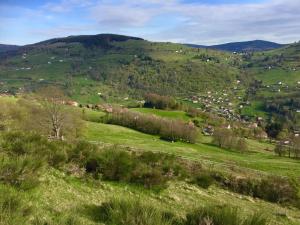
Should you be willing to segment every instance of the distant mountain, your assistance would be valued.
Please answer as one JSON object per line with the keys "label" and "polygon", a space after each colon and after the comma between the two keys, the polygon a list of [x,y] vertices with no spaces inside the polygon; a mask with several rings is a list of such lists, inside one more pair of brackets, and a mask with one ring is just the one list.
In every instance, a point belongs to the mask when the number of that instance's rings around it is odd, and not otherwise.
{"label": "distant mountain", "polygon": [[207,48],[225,51],[234,52],[246,52],[263,51],[275,49],[283,47],[284,45],[272,42],[260,40],[255,40],[253,41],[239,42],[235,42],[217,45],[207,46],[191,44],[187,44],[188,46],[198,48]]}
{"label": "distant mountain", "polygon": [[0,44],[0,52],[4,52],[17,50],[20,46],[12,45],[10,45]]}

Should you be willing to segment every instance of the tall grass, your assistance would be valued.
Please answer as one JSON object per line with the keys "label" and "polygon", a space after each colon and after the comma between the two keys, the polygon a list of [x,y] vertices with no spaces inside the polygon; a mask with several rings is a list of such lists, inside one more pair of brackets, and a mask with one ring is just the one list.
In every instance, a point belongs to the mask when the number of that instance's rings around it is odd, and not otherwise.
{"label": "tall grass", "polygon": [[260,214],[255,213],[247,217],[242,217],[238,209],[233,207],[227,206],[209,206],[207,207],[202,207],[193,211],[193,212],[187,214],[186,221],[185,225],[267,225],[269,220]]}
{"label": "tall grass", "polygon": [[0,224],[3,225],[22,225],[26,223],[26,220],[29,215],[31,211],[30,207],[26,206],[24,202],[22,202],[22,198],[18,192],[12,188],[8,186],[0,184]]}
{"label": "tall grass", "polygon": [[149,203],[144,203],[140,200],[134,199],[126,199],[119,200],[121,199],[113,199],[108,202],[104,203],[94,211],[97,215],[99,222],[102,222],[108,225],[171,225],[176,223],[177,219],[173,214],[161,210]]}

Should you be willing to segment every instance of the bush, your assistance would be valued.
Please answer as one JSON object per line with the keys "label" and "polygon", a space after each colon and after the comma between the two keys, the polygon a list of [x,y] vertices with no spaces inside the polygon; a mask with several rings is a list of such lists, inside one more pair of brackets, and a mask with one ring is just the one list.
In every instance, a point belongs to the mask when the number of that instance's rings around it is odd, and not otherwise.
{"label": "bush", "polygon": [[297,187],[289,180],[285,178],[275,177],[270,177],[266,179],[263,179],[257,188],[257,192],[255,193],[254,191],[254,197],[259,197],[268,201],[278,203],[293,203],[297,204],[297,200],[299,203],[298,191]]}
{"label": "bush", "polygon": [[97,213],[99,222],[102,222],[108,225],[142,225],[171,225],[176,223],[177,219],[173,214],[166,212],[160,210],[148,203],[148,204],[143,203],[139,200],[128,199],[122,200],[113,199],[111,201],[104,203],[93,212]]}
{"label": "bush", "polygon": [[75,143],[75,144],[68,152],[68,162],[72,162],[80,164],[82,166],[84,166],[89,157],[94,154],[98,151],[97,145],[91,143],[86,141],[79,141]]}
{"label": "bush", "polygon": [[145,188],[151,188],[162,189],[166,187],[166,183],[168,179],[165,175],[164,177],[163,171],[161,169],[157,168],[152,168],[149,166],[145,164],[139,164],[132,173],[131,180],[132,183],[142,184]]}
{"label": "bush", "polygon": [[222,225],[266,225],[267,223],[267,219],[261,215],[259,214],[254,214],[250,216],[245,218],[245,219],[240,216],[239,211],[235,208],[228,206],[210,206],[208,207],[203,207],[193,211],[186,216],[186,225]]}
{"label": "bush", "polygon": [[39,160],[30,156],[25,155],[23,156],[14,157],[2,156],[0,159],[0,181],[4,183],[8,184],[24,189],[29,189],[34,187],[38,184],[39,180],[38,179],[40,171],[44,164],[43,160]]}
{"label": "bush", "polygon": [[11,154],[15,156],[20,156],[29,155],[36,158],[40,161],[46,160],[49,165],[56,167],[60,166],[67,161],[68,157],[68,152],[71,147],[72,146],[67,143],[59,141],[54,141],[50,142],[44,137],[35,133],[10,132],[3,135],[3,139],[1,145],[4,151],[11,155]]}
{"label": "bush", "polygon": [[136,161],[135,163],[135,158],[130,155],[131,154],[124,151],[120,151],[116,149],[109,149],[107,150],[102,152],[98,159],[99,167],[99,171],[103,176],[103,178],[107,180],[118,181],[129,181],[133,170],[135,167]]}
{"label": "bush", "polygon": [[142,185],[147,188],[154,188],[158,189],[165,188],[167,181],[175,177],[180,177],[186,173],[185,169],[176,161],[174,156],[160,153],[145,152],[139,155],[133,152],[127,152],[115,148],[111,148],[102,150],[90,156],[85,165],[86,171],[93,174],[95,178],[101,177],[105,180],[129,182],[130,183]]}
{"label": "bush", "polygon": [[225,177],[220,174],[214,178],[220,185],[227,188],[232,191],[242,194],[266,200],[267,201],[277,203],[287,203],[292,204],[297,207],[300,201],[297,190],[297,188],[289,179],[273,176],[275,177],[269,177],[261,179],[243,178]]}
{"label": "bush", "polygon": [[215,181],[212,175],[208,172],[201,172],[193,176],[192,181],[192,183],[196,184],[201,187],[206,189],[210,187]]}

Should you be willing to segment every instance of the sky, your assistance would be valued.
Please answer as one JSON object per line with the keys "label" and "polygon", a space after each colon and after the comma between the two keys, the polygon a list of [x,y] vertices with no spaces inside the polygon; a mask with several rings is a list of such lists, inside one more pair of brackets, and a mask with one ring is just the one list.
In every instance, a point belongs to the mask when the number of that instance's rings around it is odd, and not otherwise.
{"label": "sky", "polygon": [[75,35],[109,33],[129,35],[143,38],[152,41],[164,41],[210,45],[230,42],[254,40],[266,40],[281,43],[291,43],[300,40],[300,0],[139,0],[135,1],[130,0],[21,0],[0,0],[0,43],[22,45],[34,43],[52,38]]}

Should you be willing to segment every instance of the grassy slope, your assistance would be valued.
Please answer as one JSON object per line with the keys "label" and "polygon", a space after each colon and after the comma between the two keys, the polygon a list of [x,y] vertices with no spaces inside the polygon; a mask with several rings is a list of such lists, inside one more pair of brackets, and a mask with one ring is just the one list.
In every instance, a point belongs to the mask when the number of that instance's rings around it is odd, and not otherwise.
{"label": "grassy slope", "polygon": [[85,224],[98,224],[91,216],[93,207],[98,206],[102,203],[112,198],[137,198],[164,210],[171,211],[177,215],[182,216],[189,210],[201,205],[218,204],[230,204],[239,208],[246,214],[262,210],[273,220],[271,224],[290,225],[296,225],[300,220],[298,210],[285,208],[278,205],[269,203],[259,200],[226,191],[213,186],[207,190],[181,182],[172,182],[167,189],[159,193],[155,193],[136,186],[110,182],[97,182],[90,180],[85,181],[67,175],[55,170],[49,170],[43,177],[43,181],[41,186],[24,196],[32,206],[36,214],[46,219],[53,218],[61,214],[68,215],[76,215],[76,219],[80,219]]}
{"label": "grassy slope", "polygon": [[298,178],[300,171],[300,161],[296,161],[291,159],[283,159],[276,156],[272,152],[264,151],[265,148],[272,148],[267,144],[258,143],[254,141],[250,141],[250,146],[251,152],[242,154],[237,152],[229,151],[218,148],[209,144],[202,143],[192,144],[181,143],[181,142],[172,143],[161,140],[158,137],[141,133],[130,129],[118,126],[105,124],[88,122],[87,125],[86,139],[91,141],[122,145],[131,147],[138,150],[159,151],[177,155],[189,159],[202,161],[218,169],[223,168],[230,171],[239,170],[252,173],[261,173],[274,174]]}
{"label": "grassy slope", "polygon": [[[35,213],[46,218],[53,218],[60,214],[77,215],[76,219],[79,219],[86,224],[98,224],[91,215],[94,207],[112,198],[137,198],[143,201],[165,210],[171,211],[182,217],[187,211],[200,205],[219,204],[229,204],[238,207],[246,214],[259,211],[266,213],[271,219],[271,224],[286,225],[297,225],[300,221],[299,210],[284,207],[257,199],[237,194],[212,186],[207,190],[182,182],[170,182],[169,187],[161,192],[157,193],[150,191],[138,186],[112,182],[97,182],[92,180],[82,180],[52,169],[44,174],[42,178],[43,181],[39,187],[25,197],[33,207]],[[199,144],[193,145],[181,143],[171,143],[160,140],[154,136],[140,133],[133,130],[117,126],[91,122],[87,122],[87,126],[86,139],[95,142],[106,145],[116,144],[130,147],[136,150],[140,150],[161,151],[173,154],[193,160],[198,160],[205,165],[215,169],[240,174],[246,173],[254,176],[258,176],[262,173],[282,175],[290,176],[295,178],[299,176],[299,162],[292,160],[279,158],[270,153],[262,150],[267,147],[271,148],[271,145],[250,140],[249,142],[251,153],[242,154],[224,150],[205,144]],[[87,111],[87,116],[95,116],[96,114]]]}
{"label": "grassy slope", "polygon": [[[112,198],[122,198],[126,197],[139,198],[144,202],[151,203],[160,208],[171,211],[178,215],[183,216],[187,211],[200,205],[219,204],[230,204],[241,209],[247,214],[258,210],[267,214],[272,220],[271,224],[286,225],[295,225],[300,223],[299,209],[289,208],[244,196],[212,186],[207,190],[182,182],[172,181],[167,189],[159,193],[150,191],[138,186],[121,183],[98,181],[91,179],[80,179],[53,169],[44,172],[42,176],[40,185],[32,191],[21,193],[23,199],[31,206],[34,214],[46,220],[64,215],[75,216],[85,224],[98,224],[91,215],[94,207]],[[300,162],[284,158],[278,158],[271,152],[265,151],[266,148],[272,149],[273,145],[249,140],[250,152],[243,154],[225,150],[209,145],[209,138],[201,141],[205,143],[192,144],[180,143],[172,143],[161,140],[155,136],[145,134],[123,127],[92,122],[86,122],[86,128],[85,139],[101,144],[108,145],[116,144],[129,147],[134,150],[143,151],[159,151],[177,155],[192,160],[200,161],[203,165],[212,169],[229,172],[241,176],[245,174],[256,177],[262,174],[273,174],[287,176],[298,179],[300,171]],[[145,109],[145,112],[149,112],[164,116],[174,118],[176,114],[182,119],[184,112],[176,112]],[[103,113],[85,109],[85,118],[92,121],[98,121],[99,117],[103,116]],[[11,98],[3,98],[9,102],[16,100]]]}

